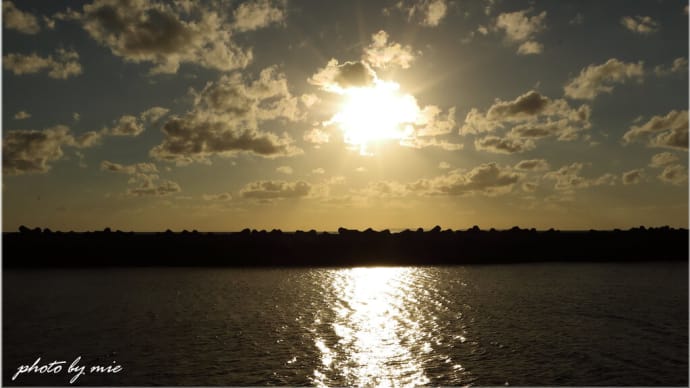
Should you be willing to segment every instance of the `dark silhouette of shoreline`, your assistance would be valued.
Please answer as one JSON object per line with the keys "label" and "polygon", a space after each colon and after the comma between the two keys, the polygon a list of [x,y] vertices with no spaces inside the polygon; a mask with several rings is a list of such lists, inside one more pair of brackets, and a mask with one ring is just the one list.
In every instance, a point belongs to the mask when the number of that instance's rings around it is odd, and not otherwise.
{"label": "dark silhouette of shoreline", "polygon": [[476,226],[465,231],[443,230],[438,226],[430,230],[407,230],[397,233],[369,229],[362,231],[340,228],[337,233],[318,232],[314,231],[289,233],[278,230],[268,231],[245,230],[233,233],[202,233],[193,231],[150,233],[138,233],[106,230],[93,232],[54,232],[47,229],[20,227],[19,233],[3,233],[3,268],[9,268],[171,266],[217,266],[240,267],[269,266],[283,267],[300,266],[424,265],[483,264],[562,261],[575,262],[610,261],[624,262],[674,260],[688,260],[688,229],[638,227],[629,230],[597,231],[540,231],[515,227],[509,230],[481,230]]}

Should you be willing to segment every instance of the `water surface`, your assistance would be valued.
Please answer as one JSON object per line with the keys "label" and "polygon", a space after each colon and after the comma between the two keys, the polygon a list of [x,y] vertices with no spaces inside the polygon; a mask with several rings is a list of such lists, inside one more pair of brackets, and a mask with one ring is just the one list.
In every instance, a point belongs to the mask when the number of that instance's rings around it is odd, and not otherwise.
{"label": "water surface", "polygon": [[39,355],[44,360],[71,360],[81,355],[84,363],[120,363],[124,369],[120,374],[83,376],[77,381],[82,384],[150,385],[444,385],[687,385],[688,381],[688,263],[534,264],[481,266],[314,269],[221,269],[155,268],[121,269],[4,271],[3,370],[5,383],[67,385],[69,374],[20,376],[15,382],[8,381],[20,364],[32,363]]}

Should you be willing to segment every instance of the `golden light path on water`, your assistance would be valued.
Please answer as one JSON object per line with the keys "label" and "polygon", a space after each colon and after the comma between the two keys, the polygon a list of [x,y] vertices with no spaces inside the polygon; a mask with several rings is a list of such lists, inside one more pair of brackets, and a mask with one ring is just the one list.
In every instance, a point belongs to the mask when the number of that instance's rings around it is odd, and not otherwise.
{"label": "golden light path on water", "polygon": [[[369,386],[408,386],[423,385],[431,383],[422,366],[423,357],[432,351],[431,337],[419,325],[418,320],[435,318],[418,316],[416,294],[420,292],[420,284],[416,284],[418,275],[415,268],[358,268],[329,271],[330,287],[329,293],[333,293],[330,335],[314,333],[315,346],[320,351],[321,365],[313,372],[313,384],[321,386],[340,385]],[[327,322],[316,321],[317,326]]]}

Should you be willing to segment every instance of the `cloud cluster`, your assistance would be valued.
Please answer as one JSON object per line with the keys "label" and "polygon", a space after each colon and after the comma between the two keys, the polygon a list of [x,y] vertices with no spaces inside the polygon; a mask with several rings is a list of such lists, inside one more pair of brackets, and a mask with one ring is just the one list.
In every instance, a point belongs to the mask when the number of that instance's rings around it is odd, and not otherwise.
{"label": "cloud cluster", "polygon": [[269,0],[254,0],[241,3],[234,12],[234,20],[233,28],[238,31],[251,31],[266,27],[272,24],[276,24],[284,22],[286,15],[285,8],[286,0],[281,1],[279,5],[274,2]]}
{"label": "cloud cluster", "polygon": [[389,42],[389,35],[382,30],[372,35],[372,43],[364,49],[363,59],[368,63],[377,68],[386,68],[394,65],[406,70],[414,60],[415,56],[412,51],[412,49],[410,45],[403,46],[399,43]]}
{"label": "cloud cluster", "polygon": [[27,112],[22,110],[22,111],[17,112],[13,117],[15,120],[22,120],[30,118],[31,116],[32,115]]}
{"label": "cloud cluster", "polygon": [[654,168],[658,168],[663,167],[678,161],[678,157],[674,154],[669,152],[662,152],[652,156],[649,166]]}
{"label": "cloud cluster", "polygon": [[631,126],[629,130],[623,135],[623,142],[626,144],[637,141],[646,140],[648,146],[685,150],[688,149],[688,110],[676,111],[672,110],[664,116],[655,116],[645,123],[638,126]]}
{"label": "cloud cluster", "polygon": [[5,0],[2,5],[3,21],[3,27],[9,29],[15,30],[25,34],[37,34],[41,29],[36,17],[30,13],[21,11],[10,1]]}
{"label": "cloud cluster", "polygon": [[496,100],[492,106],[484,114],[475,108],[471,109],[466,116],[464,124],[460,129],[462,135],[473,134],[490,133],[499,130],[508,129],[507,134],[503,137],[492,135],[475,140],[475,147],[480,150],[502,153],[513,153],[526,151],[535,148],[534,140],[553,136],[565,141],[577,139],[581,132],[590,128],[591,124],[589,120],[591,112],[589,105],[582,105],[577,108],[573,108],[563,99],[557,99],[553,100],[533,90],[527,92],[511,101]]}
{"label": "cloud cluster", "polygon": [[151,124],[156,123],[170,111],[165,108],[156,106],[140,113],[138,117],[131,115],[123,115],[116,121],[112,127],[104,128],[100,131],[100,135],[119,136],[128,136],[135,137],[140,135],[145,129],[145,124]]}
{"label": "cloud cluster", "polygon": [[674,74],[688,74],[688,60],[683,57],[678,57],[673,61],[669,67],[665,67],[661,65],[655,66],[654,73],[658,76],[664,76]]}
{"label": "cloud cluster", "polygon": [[240,195],[244,198],[263,200],[267,200],[305,197],[310,194],[311,186],[309,183],[302,181],[291,182],[279,181],[258,181],[249,183],[240,190]]}
{"label": "cloud cluster", "polygon": [[571,80],[564,86],[565,96],[575,99],[586,99],[591,100],[602,93],[612,93],[615,84],[623,84],[629,80],[633,80],[642,81],[644,75],[643,62],[633,63],[627,63],[613,58],[600,65],[591,65],[582,70],[579,75]]}
{"label": "cloud cluster", "polygon": [[129,165],[125,165],[104,160],[101,163],[100,167],[102,171],[125,174],[130,176],[128,184],[134,186],[127,189],[127,195],[136,197],[153,196],[165,196],[176,193],[181,191],[179,184],[173,181],[160,179],[156,165],[152,163],[137,163]]}
{"label": "cloud cluster", "polygon": [[226,71],[246,67],[253,59],[252,51],[241,48],[233,41],[232,32],[223,15],[217,11],[198,5],[192,6],[183,2],[173,3],[162,3],[144,0],[97,0],[92,3],[84,5],[82,13],[76,15],[90,36],[100,44],[109,48],[114,55],[121,57],[126,61],[135,63],[148,62],[153,64],[152,73],[176,73],[181,63],[193,63],[203,67]]}
{"label": "cloud cluster", "polygon": [[682,165],[678,164],[668,165],[669,166],[664,167],[663,171],[657,176],[662,182],[671,184],[676,185],[681,185],[688,180],[688,172],[686,168]]}
{"label": "cloud cluster", "polygon": [[633,169],[622,174],[622,183],[625,185],[630,185],[639,184],[642,180],[644,176],[644,169]]}
{"label": "cloud cluster", "polygon": [[519,45],[516,53],[521,55],[540,54],[543,50],[543,45],[535,40],[534,36],[546,28],[545,21],[547,13],[544,11],[537,15],[531,16],[527,15],[532,12],[529,9],[520,11],[499,14],[495,22],[495,29],[504,31],[506,39],[510,43]]}
{"label": "cloud cluster", "polygon": [[6,54],[3,58],[3,65],[5,69],[12,71],[14,75],[32,74],[47,71],[49,77],[56,79],[66,79],[73,76],[76,76],[82,73],[82,68],[79,62],[79,55],[76,51],[70,50],[65,50],[60,48],[56,50],[55,54],[47,57],[42,57],[34,53],[28,55],[15,53]]}
{"label": "cloud cluster", "polygon": [[291,121],[302,120],[301,100],[289,92],[286,77],[273,66],[261,71],[258,79],[248,82],[238,73],[221,76],[217,82],[210,82],[200,91],[191,91],[195,101],[192,110],[182,116],[173,116],[163,124],[162,129],[165,136],[162,143],[154,147],[150,152],[151,156],[157,159],[186,164],[193,162],[209,162],[209,157],[215,155],[227,157],[233,156],[240,152],[246,152],[265,157],[292,156],[303,152],[293,145],[294,141],[286,134],[280,135],[259,131],[259,124],[267,120],[285,119]]}
{"label": "cloud cluster", "polygon": [[[414,21],[420,25],[427,27],[435,27],[439,25],[448,12],[448,5],[447,0],[402,0],[395,4],[394,8],[406,14],[409,21]],[[384,13],[389,13],[390,9],[384,9]]]}
{"label": "cloud cluster", "polygon": [[373,86],[376,79],[376,74],[367,63],[359,61],[339,64],[337,59],[331,59],[325,67],[318,69],[315,74],[308,78],[308,82],[313,85],[317,86],[324,90],[335,93],[343,93],[344,89],[351,87],[364,87]]}
{"label": "cloud cluster", "polygon": [[422,179],[407,185],[407,190],[428,195],[440,195],[459,196],[474,195],[478,194],[490,196],[505,194],[510,192],[515,184],[522,178],[522,174],[514,171],[508,167],[502,167],[494,163],[486,163],[478,166],[468,171],[460,170],[454,170],[444,175],[429,179]]}
{"label": "cloud cluster", "polygon": [[514,168],[521,171],[541,171],[548,170],[550,167],[549,163],[544,159],[532,159],[528,160],[523,160],[517,163]]}
{"label": "cloud cluster", "polygon": [[654,20],[648,16],[626,16],[621,19],[621,24],[627,29],[635,33],[642,34],[649,34],[657,31],[659,27],[659,23]]}
{"label": "cloud cluster", "polygon": [[228,201],[232,199],[233,198],[231,194],[226,192],[222,193],[212,194],[204,194],[202,195],[202,199],[206,201]]}
{"label": "cloud cluster", "polygon": [[546,179],[555,181],[554,188],[561,191],[570,191],[576,189],[581,189],[595,186],[606,185],[614,185],[617,179],[614,175],[607,173],[595,178],[587,178],[580,175],[580,174],[585,164],[576,162],[569,165],[564,166],[557,170],[547,172],[543,177]]}
{"label": "cloud cluster", "polygon": [[17,175],[35,173],[46,173],[51,169],[50,162],[60,160],[64,156],[63,147],[86,148],[95,145],[98,139],[94,132],[88,132],[76,137],[70,133],[70,129],[62,124],[41,131],[31,130],[12,130],[5,133],[2,147],[3,173],[9,175]]}

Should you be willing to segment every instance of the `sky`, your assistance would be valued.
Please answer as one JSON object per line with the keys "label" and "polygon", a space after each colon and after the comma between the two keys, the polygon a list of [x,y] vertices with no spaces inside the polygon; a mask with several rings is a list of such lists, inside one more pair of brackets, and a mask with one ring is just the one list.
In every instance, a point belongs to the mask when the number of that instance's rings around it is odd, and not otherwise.
{"label": "sky", "polygon": [[2,178],[3,230],[14,231],[21,225],[67,231],[114,229],[141,231],[177,230],[232,231],[244,229],[335,230],[339,227],[396,230],[423,227],[503,229],[515,226],[569,230],[628,228],[642,225],[688,227],[688,2],[666,0],[628,1],[503,1],[499,0],[333,1],[265,0],[203,2],[135,0],[55,1],[5,0],[2,4]]}

